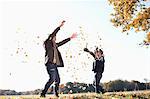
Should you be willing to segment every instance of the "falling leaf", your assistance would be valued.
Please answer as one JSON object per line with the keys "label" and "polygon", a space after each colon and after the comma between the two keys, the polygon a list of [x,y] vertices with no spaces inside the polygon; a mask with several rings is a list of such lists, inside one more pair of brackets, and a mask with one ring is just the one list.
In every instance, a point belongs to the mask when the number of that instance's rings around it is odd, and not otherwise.
{"label": "falling leaf", "polygon": [[37,36],[38,40],[40,37],[41,36]]}
{"label": "falling leaf", "polygon": [[25,56],[26,57],[28,57],[27,53]]}
{"label": "falling leaf", "polygon": [[18,52],[20,51],[16,51],[16,54],[20,53]]}
{"label": "falling leaf", "polygon": [[11,76],[11,73],[8,74]]}
{"label": "falling leaf", "polygon": [[79,26],[80,29],[83,27]]}
{"label": "falling leaf", "polygon": [[72,58],[72,56],[69,57]]}

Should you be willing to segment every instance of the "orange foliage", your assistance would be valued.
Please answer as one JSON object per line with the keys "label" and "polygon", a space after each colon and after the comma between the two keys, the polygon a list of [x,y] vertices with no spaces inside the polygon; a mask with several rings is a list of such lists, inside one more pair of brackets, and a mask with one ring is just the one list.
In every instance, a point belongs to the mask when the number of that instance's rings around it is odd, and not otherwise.
{"label": "orange foliage", "polygon": [[124,32],[128,31],[132,28],[135,29],[136,32],[143,31],[145,31],[147,35],[146,38],[146,43],[150,45],[150,39],[149,35],[150,31],[149,32],[150,26],[150,7],[145,8],[147,7],[144,5],[150,1],[147,0],[108,0],[108,2],[112,5],[113,5],[114,10],[115,12],[111,14],[113,16],[111,20],[112,24],[113,23],[115,27],[122,27],[123,30],[121,31]]}

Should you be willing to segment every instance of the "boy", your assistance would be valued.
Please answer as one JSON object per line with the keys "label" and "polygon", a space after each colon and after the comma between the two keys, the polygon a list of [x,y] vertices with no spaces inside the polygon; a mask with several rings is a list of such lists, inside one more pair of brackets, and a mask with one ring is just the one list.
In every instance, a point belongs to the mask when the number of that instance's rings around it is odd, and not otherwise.
{"label": "boy", "polygon": [[95,75],[96,89],[96,93],[100,93],[100,92],[104,93],[104,89],[99,85],[100,83],[101,77],[102,79],[102,74],[104,71],[104,65],[105,61],[103,53],[104,52],[100,49],[98,49],[98,46],[95,51],[94,52],[94,53],[90,51],[86,48],[84,48],[84,51],[89,53],[94,57],[95,61],[93,63],[93,67],[92,71],[94,71]]}

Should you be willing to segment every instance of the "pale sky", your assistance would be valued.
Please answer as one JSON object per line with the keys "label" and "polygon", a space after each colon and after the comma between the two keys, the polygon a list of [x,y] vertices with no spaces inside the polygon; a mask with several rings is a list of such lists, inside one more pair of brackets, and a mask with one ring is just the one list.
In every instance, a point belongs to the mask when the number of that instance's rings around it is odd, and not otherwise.
{"label": "pale sky", "polygon": [[[0,56],[0,89],[10,89],[18,91],[35,90],[33,89],[44,88],[45,84],[49,78],[44,64],[44,53],[43,42],[52,31],[59,25],[62,20],[66,20],[65,24],[57,34],[57,40],[59,41],[71,36],[72,33],[77,32],[78,34],[78,38],[72,40],[68,43],[59,48],[63,58],[65,66],[64,68],[59,68],[59,71],[61,79],[61,83],[72,82],[77,81],[75,82],[93,83],[94,75],[92,71],[92,63],[94,59],[88,54],[82,51],[88,42],[87,47],[93,51],[96,46],[102,45],[105,56],[106,63],[105,64],[105,70],[101,82],[107,82],[111,80],[121,79],[130,81],[132,80],[145,81],[142,79],[146,78],[150,80],[150,73],[149,69],[150,63],[150,49],[145,48],[138,45],[145,37],[144,33],[135,33],[131,30],[129,35],[123,34],[120,29],[114,27],[110,21],[110,14],[113,10],[106,0],[62,0],[50,1],[40,0],[36,1],[24,0],[13,1],[9,0],[3,0],[0,4],[0,31],[1,35]],[[100,41],[98,37],[99,36],[103,39]]]}

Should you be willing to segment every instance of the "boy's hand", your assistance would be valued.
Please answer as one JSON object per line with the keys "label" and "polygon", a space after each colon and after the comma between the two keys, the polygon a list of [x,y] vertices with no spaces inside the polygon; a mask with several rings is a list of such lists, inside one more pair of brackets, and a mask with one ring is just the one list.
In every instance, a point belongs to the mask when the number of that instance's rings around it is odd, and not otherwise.
{"label": "boy's hand", "polygon": [[88,52],[90,51],[86,48],[84,48],[85,53],[86,52]]}

